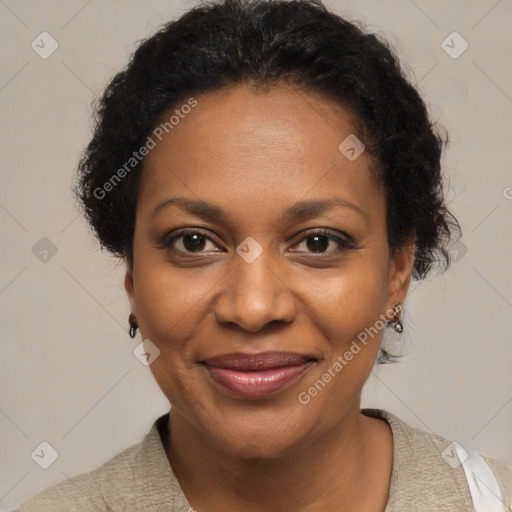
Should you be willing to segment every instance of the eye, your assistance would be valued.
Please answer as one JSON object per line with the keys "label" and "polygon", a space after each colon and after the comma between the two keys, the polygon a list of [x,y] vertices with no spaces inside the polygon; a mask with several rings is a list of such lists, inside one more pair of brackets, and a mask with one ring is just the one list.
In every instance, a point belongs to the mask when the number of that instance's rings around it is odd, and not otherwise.
{"label": "eye", "polygon": [[[328,253],[337,251],[341,251],[345,249],[354,249],[355,245],[349,236],[347,234],[347,238],[343,238],[334,232],[327,229],[311,232],[299,242],[296,246],[305,245],[306,249],[306,252],[321,253]],[[337,246],[332,250],[328,250],[332,245]],[[301,251],[292,251],[295,252],[303,252]]]}
{"label": "eye", "polygon": [[[345,235],[345,239],[336,232],[326,229],[311,232],[293,247],[305,246],[305,251],[297,250],[293,249],[292,252],[306,252],[322,254],[356,248],[351,236]],[[160,247],[164,249],[169,249],[186,254],[211,252],[213,250],[219,253],[217,244],[207,235],[201,231],[188,229],[180,231],[164,241]],[[332,245],[336,246],[330,250],[329,249]],[[212,245],[208,249],[208,243]]]}
{"label": "eye", "polygon": [[200,253],[208,251],[208,242],[211,242],[213,248],[216,248],[216,244],[205,234],[197,230],[185,230],[176,234],[171,238],[167,240],[162,244],[162,248],[173,249],[179,252],[190,253]]}

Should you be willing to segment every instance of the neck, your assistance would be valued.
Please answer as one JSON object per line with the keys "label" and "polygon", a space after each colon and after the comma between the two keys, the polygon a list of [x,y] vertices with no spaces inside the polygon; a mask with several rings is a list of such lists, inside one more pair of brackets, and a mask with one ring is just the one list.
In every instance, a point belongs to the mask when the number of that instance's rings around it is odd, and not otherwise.
{"label": "neck", "polygon": [[328,510],[350,510],[381,512],[385,509],[391,476],[392,456],[392,433],[385,421],[361,415],[359,406],[315,440],[285,456],[270,459],[241,457],[221,449],[177,411],[172,411],[169,420],[169,438],[166,444],[166,452],[174,473],[190,504],[199,512],[206,510],[214,512],[231,509],[255,512],[280,510],[318,512]]}

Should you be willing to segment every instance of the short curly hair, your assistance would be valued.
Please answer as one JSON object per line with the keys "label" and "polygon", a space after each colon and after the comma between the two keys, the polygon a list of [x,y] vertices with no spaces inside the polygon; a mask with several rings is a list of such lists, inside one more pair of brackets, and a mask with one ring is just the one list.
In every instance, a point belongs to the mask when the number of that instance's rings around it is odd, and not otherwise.
{"label": "short curly hair", "polygon": [[387,42],[375,34],[366,33],[357,25],[327,10],[320,0],[224,0],[219,2],[206,2],[191,9],[179,18],[166,24],[156,34],[141,42],[126,67],[113,78],[97,104],[94,134],[80,161],[75,192],[84,213],[103,247],[115,255],[132,262],[136,204],[143,159],[113,185],[111,178],[131,159],[165,114],[191,96],[239,84],[263,88],[284,83],[306,91],[310,90],[336,101],[355,115],[358,132],[374,162],[375,174],[383,185],[386,197],[388,242],[391,249],[401,247],[415,235],[415,256],[412,278],[423,279],[436,265],[445,271],[450,265],[449,242],[454,231],[461,233],[460,226],[445,204],[441,168],[441,154],[449,139],[440,135],[438,128],[430,119],[425,104],[416,89],[408,81],[393,50]]}

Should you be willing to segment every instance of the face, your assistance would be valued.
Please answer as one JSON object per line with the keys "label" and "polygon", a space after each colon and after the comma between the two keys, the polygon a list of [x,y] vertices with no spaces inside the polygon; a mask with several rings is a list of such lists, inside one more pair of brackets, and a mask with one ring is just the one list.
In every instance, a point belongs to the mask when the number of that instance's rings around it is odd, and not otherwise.
{"label": "face", "polygon": [[149,339],[161,351],[150,367],[158,384],[172,405],[173,415],[221,449],[236,454],[249,445],[255,446],[262,457],[277,457],[312,442],[330,430],[347,426],[359,412],[360,393],[377,357],[385,319],[389,320],[393,303],[404,301],[413,262],[412,245],[390,253],[386,229],[386,206],[383,191],[370,170],[373,161],[365,151],[353,162],[338,149],[341,142],[355,130],[352,116],[343,107],[313,93],[299,92],[284,86],[257,93],[242,85],[195,97],[197,104],[150,152],[145,160],[137,206],[133,266],[127,270],[125,285],[143,340]]}

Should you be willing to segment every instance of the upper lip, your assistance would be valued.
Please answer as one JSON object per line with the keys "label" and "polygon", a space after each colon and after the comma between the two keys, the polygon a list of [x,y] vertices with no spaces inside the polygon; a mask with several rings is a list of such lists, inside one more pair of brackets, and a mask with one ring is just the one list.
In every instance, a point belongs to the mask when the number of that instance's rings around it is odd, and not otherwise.
{"label": "upper lip", "polygon": [[216,356],[206,359],[201,362],[214,367],[231,369],[241,371],[249,371],[262,370],[290,366],[301,365],[317,359],[309,355],[291,352],[275,351],[255,353],[246,353],[240,352],[232,353]]}

